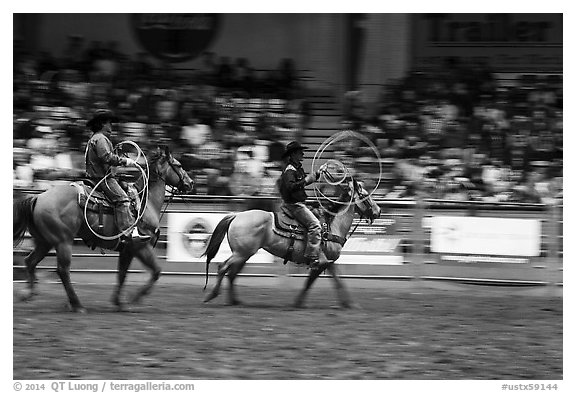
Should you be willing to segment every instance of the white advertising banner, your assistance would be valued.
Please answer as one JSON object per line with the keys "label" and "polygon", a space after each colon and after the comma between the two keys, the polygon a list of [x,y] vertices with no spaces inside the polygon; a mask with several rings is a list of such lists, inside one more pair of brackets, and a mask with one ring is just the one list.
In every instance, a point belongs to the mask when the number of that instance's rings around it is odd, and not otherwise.
{"label": "white advertising banner", "polygon": [[366,254],[362,255],[354,254],[348,254],[342,253],[340,257],[337,261],[337,265],[394,265],[398,266],[404,264],[404,260],[403,256],[399,255],[379,254]]}
{"label": "white advertising banner", "polygon": [[386,236],[360,235],[351,236],[347,241],[342,250],[340,257],[337,261],[338,264],[369,265],[404,265],[404,258],[400,255],[394,255],[402,239]]}
{"label": "white advertising banner", "polygon": [[452,253],[534,257],[540,255],[541,233],[541,224],[539,220],[529,219],[521,219],[473,217],[435,216],[431,218],[431,248],[433,252],[442,253]]}
{"label": "white advertising banner", "polygon": [[[219,222],[227,214],[221,213],[179,213],[168,213],[168,231],[167,260],[171,262],[206,262],[206,256],[202,257],[212,233]],[[271,263],[274,261],[273,256],[264,250],[259,250],[256,254],[249,259],[247,263]],[[216,256],[213,261],[219,262],[224,261],[232,254],[229,246],[227,237],[225,237]]]}

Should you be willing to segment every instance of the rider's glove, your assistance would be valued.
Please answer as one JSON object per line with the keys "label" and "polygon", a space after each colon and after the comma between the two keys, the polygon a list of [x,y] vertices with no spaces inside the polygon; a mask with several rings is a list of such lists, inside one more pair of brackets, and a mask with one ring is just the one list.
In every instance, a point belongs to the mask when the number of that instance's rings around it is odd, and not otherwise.
{"label": "rider's glove", "polygon": [[138,165],[136,161],[130,158],[126,158],[126,164],[124,165],[129,166],[136,166]]}
{"label": "rider's glove", "polygon": [[316,178],[316,182],[319,179],[320,175],[321,174],[326,172],[327,170],[327,164],[325,163],[317,170],[315,174]]}

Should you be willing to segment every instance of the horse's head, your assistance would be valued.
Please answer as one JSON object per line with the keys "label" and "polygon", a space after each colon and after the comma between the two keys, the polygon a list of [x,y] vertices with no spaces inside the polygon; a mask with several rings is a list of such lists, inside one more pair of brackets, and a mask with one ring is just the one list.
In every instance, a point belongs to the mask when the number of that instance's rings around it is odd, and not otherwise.
{"label": "horse's head", "polygon": [[164,180],[166,184],[176,188],[179,192],[186,193],[192,191],[194,182],[182,167],[181,163],[172,156],[168,147],[166,147],[163,153],[157,156],[153,163],[153,168],[160,179]]}
{"label": "horse's head", "polygon": [[354,202],[356,209],[359,213],[361,217],[369,219],[371,223],[377,218],[381,215],[381,209],[375,201],[371,197],[367,190],[364,189],[362,182],[351,178],[349,178],[346,183],[347,185],[347,192],[352,193],[352,201]]}

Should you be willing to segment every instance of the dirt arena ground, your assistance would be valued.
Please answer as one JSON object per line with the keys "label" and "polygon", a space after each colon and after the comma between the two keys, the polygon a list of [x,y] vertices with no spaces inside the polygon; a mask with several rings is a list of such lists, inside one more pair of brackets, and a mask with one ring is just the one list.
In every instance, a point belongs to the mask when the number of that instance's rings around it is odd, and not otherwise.
{"label": "dirt arena ground", "polygon": [[[59,284],[40,284],[40,294],[35,300],[25,303],[18,301],[16,296],[23,284],[14,284],[13,323],[13,379],[155,379],[168,380],[191,379],[348,379],[433,380],[514,379],[558,380],[563,378],[562,337],[563,310],[562,297],[503,295],[496,296],[475,292],[424,289],[419,291],[378,288],[348,288],[361,310],[343,310],[338,308],[334,292],[330,285],[319,285],[312,290],[306,309],[292,309],[290,305],[297,292],[296,286],[244,286],[239,282],[238,293],[245,306],[226,306],[226,285],[221,296],[206,305],[202,303],[203,294],[200,284],[170,283],[161,279],[154,291],[142,304],[121,313],[115,311],[109,300],[113,288],[108,284],[77,284],[76,289],[88,312],[84,315],[67,312],[64,290]],[[134,291],[135,284],[127,286],[128,293]]]}

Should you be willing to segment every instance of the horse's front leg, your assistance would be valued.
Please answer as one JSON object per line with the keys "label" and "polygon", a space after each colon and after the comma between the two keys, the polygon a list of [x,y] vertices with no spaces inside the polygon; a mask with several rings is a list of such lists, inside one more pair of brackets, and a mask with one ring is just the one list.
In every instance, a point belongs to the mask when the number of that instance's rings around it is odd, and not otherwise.
{"label": "horse's front leg", "polygon": [[133,258],[133,253],[126,248],[120,252],[118,262],[118,269],[117,284],[114,290],[112,297],[112,302],[121,312],[124,308],[124,304],[121,299],[122,291],[127,275],[128,270],[130,265]]}
{"label": "horse's front leg", "polygon": [[145,285],[136,292],[131,301],[133,303],[138,303],[142,297],[150,293],[152,288],[160,276],[161,270],[156,261],[156,257],[150,244],[146,244],[135,251],[135,254],[150,272],[151,276]]}
{"label": "horse's front leg", "polygon": [[327,267],[328,271],[332,277],[339,300],[341,307],[346,308],[353,308],[358,309],[362,307],[352,301],[350,296],[344,284],[342,279],[339,277],[338,273],[337,268],[334,263],[330,263]]}
{"label": "horse's front leg", "polygon": [[81,313],[85,313],[86,309],[82,306],[76,293],[71,283],[70,276],[70,270],[72,250],[71,240],[70,243],[61,243],[56,246],[57,260],[57,272],[65,289],[71,306],[73,311]]}
{"label": "horse's front leg", "polygon": [[293,303],[293,307],[300,308],[304,306],[305,299],[308,291],[312,286],[315,281],[320,275],[331,263],[323,263],[317,268],[312,269],[311,268],[304,287],[297,296],[295,302]]}

